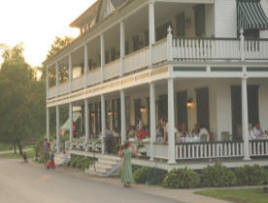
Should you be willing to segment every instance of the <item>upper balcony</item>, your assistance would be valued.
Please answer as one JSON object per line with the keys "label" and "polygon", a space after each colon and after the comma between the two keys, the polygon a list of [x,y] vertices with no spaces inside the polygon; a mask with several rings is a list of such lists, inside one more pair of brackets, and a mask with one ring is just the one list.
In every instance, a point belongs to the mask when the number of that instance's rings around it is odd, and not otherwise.
{"label": "upper balcony", "polygon": [[[258,39],[252,40],[246,39],[242,36],[224,38],[216,37],[213,26],[215,23],[215,18],[213,14],[214,4],[190,4],[166,3],[158,2],[153,6],[155,19],[150,18],[151,13],[147,6],[143,7],[127,18],[121,24],[117,23],[106,31],[102,33],[102,36],[98,35],[87,42],[85,46],[74,48],[71,54],[66,57],[62,57],[57,63],[58,69],[58,88],[56,88],[55,65],[49,66],[49,73],[50,77],[47,95],[49,99],[88,87],[126,75],[143,70],[150,67],[150,58],[152,55],[152,66],[169,61],[179,62],[184,61],[231,61],[252,60],[257,61],[262,60],[268,60],[268,39]],[[152,28],[155,40],[152,41],[152,46],[149,46],[152,32]],[[168,34],[168,27],[172,27],[172,32]],[[70,86],[69,77],[72,81]],[[124,67],[122,71],[120,67]]]}

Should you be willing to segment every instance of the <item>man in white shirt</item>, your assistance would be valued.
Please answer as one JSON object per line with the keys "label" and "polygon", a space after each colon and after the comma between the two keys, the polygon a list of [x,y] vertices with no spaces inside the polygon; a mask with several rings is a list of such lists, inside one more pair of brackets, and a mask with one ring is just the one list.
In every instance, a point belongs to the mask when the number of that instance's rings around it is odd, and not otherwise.
{"label": "man in white shirt", "polygon": [[253,129],[253,135],[257,138],[261,137],[261,135],[262,137],[264,133],[260,125],[260,123],[257,123]]}

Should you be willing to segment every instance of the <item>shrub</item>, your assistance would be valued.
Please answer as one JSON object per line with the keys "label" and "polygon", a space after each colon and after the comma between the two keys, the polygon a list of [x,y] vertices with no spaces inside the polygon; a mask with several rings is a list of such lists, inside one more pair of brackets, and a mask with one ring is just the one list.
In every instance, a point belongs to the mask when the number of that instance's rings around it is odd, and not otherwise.
{"label": "shrub", "polygon": [[167,174],[163,182],[163,186],[165,187],[172,188],[193,188],[198,186],[200,182],[200,178],[198,174],[194,171],[190,169],[185,168],[183,169],[177,169],[173,170]]}
{"label": "shrub", "polygon": [[148,171],[146,181],[147,184],[152,185],[157,185],[162,183],[167,173],[165,170],[163,170],[155,168],[150,168]]}
{"label": "shrub", "polygon": [[215,164],[214,166],[209,166],[201,171],[201,182],[202,186],[216,187],[227,186],[232,186],[236,184],[236,177],[232,170],[225,167],[219,164]]}
{"label": "shrub", "polygon": [[265,169],[263,167],[256,165],[252,166],[246,165],[245,166],[238,168],[234,169],[234,173],[236,174],[237,180],[237,184],[240,185],[257,185],[264,184],[266,181],[266,177],[267,177]]}
{"label": "shrub", "polygon": [[134,171],[133,176],[134,179],[136,183],[144,184],[146,182],[148,173],[149,172],[149,168],[143,167],[140,168]]}

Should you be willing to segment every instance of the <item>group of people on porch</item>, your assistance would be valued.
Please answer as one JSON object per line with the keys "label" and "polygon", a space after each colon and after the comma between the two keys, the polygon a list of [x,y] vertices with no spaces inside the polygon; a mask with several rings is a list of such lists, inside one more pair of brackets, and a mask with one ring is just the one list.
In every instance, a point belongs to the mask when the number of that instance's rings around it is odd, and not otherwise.
{"label": "group of people on porch", "polygon": [[[200,142],[213,141],[214,137],[213,133],[208,130],[204,125],[199,126],[198,124],[195,124],[194,128],[189,132],[185,123],[180,124],[176,125],[178,126],[174,126],[174,130],[176,141],[176,143],[187,142]],[[147,126],[144,125],[141,119],[139,119],[136,126],[130,126],[127,131],[127,135],[128,139],[133,140],[141,140],[148,139],[150,135],[149,131]],[[161,143],[167,143],[168,141],[168,122],[164,119],[160,119],[157,126],[156,133],[156,142]]]}
{"label": "group of people on porch", "polygon": [[261,126],[259,122],[257,123],[256,123],[254,127],[253,127],[251,123],[249,123],[249,136],[250,140],[262,139],[268,136],[266,135],[268,134],[267,131],[264,131]]}

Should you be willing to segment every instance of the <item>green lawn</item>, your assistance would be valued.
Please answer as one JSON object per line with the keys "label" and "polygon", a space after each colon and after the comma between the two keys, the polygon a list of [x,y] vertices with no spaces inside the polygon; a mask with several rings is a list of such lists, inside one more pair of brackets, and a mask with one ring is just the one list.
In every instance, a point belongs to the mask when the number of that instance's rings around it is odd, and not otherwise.
{"label": "green lawn", "polygon": [[196,193],[201,195],[208,196],[219,199],[227,200],[236,203],[268,203],[268,194],[263,193],[263,189],[261,188],[259,189],[240,189],[216,190],[207,190],[196,192]]}
{"label": "green lawn", "polygon": [[[12,151],[12,153],[2,154],[0,154],[1,159],[2,158],[15,159],[22,159],[22,158],[19,153],[14,154]],[[28,159],[33,158],[35,154],[34,150],[30,150],[32,151],[28,151],[26,152]]]}

